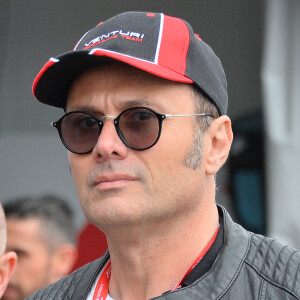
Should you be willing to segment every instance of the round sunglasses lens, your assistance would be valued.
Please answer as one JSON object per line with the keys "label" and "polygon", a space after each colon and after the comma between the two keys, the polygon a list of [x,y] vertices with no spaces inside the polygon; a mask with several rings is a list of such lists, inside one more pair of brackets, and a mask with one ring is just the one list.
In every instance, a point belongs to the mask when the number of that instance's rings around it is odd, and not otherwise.
{"label": "round sunglasses lens", "polygon": [[143,108],[135,108],[126,111],[120,116],[119,121],[119,127],[122,134],[124,138],[128,145],[136,149],[140,149],[141,150],[152,146],[156,141],[158,137],[159,133],[159,121],[156,115],[151,111],[147,109]]}
{"label": "round sunglasses lens", "polygon": [[61,127],[61,131],[63,139],[67,147],[70,151],[78,153],[86,153],[92,150],[96,144],[100,133],[100,130],[98,122],[95,118],[86,113],[82,113],[74,112],[66,115],[62,122]]}

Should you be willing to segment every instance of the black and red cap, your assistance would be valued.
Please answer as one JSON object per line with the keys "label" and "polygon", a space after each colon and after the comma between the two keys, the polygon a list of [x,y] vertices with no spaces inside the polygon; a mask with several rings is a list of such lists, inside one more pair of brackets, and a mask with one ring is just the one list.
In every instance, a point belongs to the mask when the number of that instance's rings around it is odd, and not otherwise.
{"label": "black and red cap", "polygon": [[190,25],[184,20],[159,13],[133,12],[126,12],[115,16],[100,24],[86,33],[75,46],[74,50],[50,59],[38,74],[33,84],[33,94],[39,101],[49,105],[64,108],[68,91],[75,78],[85,70],[107,60],[115,60],[123,62],[157,76],[174,81],[195,84],[213,101],[221,115],[226,114],[228,103],[227,86],[225,74],[220,61],[211,48],[196,35]]}

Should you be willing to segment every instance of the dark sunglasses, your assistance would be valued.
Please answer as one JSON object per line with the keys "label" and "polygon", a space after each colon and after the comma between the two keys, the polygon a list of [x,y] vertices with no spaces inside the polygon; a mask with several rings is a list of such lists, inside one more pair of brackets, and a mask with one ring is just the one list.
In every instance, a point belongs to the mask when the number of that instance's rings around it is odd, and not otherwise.
{"label": "dark sunglasses", "polygon": [[214,118],[214,116],[210,113],[193,114],[183,115],[160,114],[149,108],[145,107],[135,107],[124,110],[117,117],[108,115],[99,118],[88,112],[80,111],[76,111],[68,112],[57,121],[50,124],[57,129],[62,142],[68,150],[76,154],[86,154],[91,152],[97,143],[103,127],[103,120],[106,118],[113,118],[116,131],[119,137],[125,145],[134,150],[145,150],[150,148],[156,144],[160,136],[163,120],[170,118],[177,117],[202,116],[208,116]]}

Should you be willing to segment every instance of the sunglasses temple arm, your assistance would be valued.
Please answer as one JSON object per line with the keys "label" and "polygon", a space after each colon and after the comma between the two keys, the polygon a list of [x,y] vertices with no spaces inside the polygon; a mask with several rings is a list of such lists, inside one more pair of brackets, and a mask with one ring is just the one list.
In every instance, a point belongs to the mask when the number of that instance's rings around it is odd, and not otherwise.
{"label": "sunglasses temple arm", "polygon": [[164,115],[166,119],[169,118],[178,117],[182,117],[197,116],[209,116],[214,118],[214,116],[212,114],[208,113],[202,113],[200,114],[188,114],[178,115],[166,114]]}

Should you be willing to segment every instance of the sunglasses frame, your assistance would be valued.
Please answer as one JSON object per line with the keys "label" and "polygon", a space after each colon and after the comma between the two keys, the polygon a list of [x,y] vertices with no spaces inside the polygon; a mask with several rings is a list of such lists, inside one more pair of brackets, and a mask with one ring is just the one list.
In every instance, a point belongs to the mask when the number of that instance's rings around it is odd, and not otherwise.
{"label": "sunglasses frame", "polygon": [[[131,149],[138,151],[146,150],[154,146],[158,141],[161,135],[162,127],[163,120],[170,118],[177,117],[200,116],[208,116],[214,118],[213,114],[209,113],[191,114],[178,115],[166,114],[162,114],[158,113],[152,109],[147,107],[133,107],[125,110],[120,113],[117,117],[109,115],[102,116],[100,118],[89,112],[83,111],[78,110],[69,112],[63,115],[60,119],[55,122],[51,122],[51,126],[56,128],[59,134],[61,140],[64,146],[72,153],[84,155],[92,152],[97,143],[98,139],[93,147],[93,148],[88,151],[84,152],[77,152],[71,149],[66,143],[63,137],[61,126],[64,118],[72,114],[78,113],[82,113],[88,115],[97,121],[99,131],[98,140],[101,132],[104,124],[103,119],[108,118],[113,118],[116,131],[119,137],[124,144]],[[159,126],[158,134],[156,139],[150,146],[142,148],[136,148],[128,144],[128,143],[124,137],[122,132],[119,126],[119,121],[123,114],[134,109],[144,109],[149,111],[153,113],[157,118]]]}
{"label": "sunglasses frame", "polygon": [[[124,144],[128,147],[134,150],[141,151],[146,150],[152,147],[156,144],[160,137],[162,128],[162,121],[168,116],[160,114],[153,110],[147,107],[133,107],[125,110],[120,113],[117,117],[106,115],[100,118],[89,112],[83,111],[78,110],[69,112],[62,116],[59,120],[55,122],[51,122],[51,126],[55,127],[59,134],[61,140],[64,146],[71,152],[77,154],[87,154],[92,152],[97,142],[96,142],[94,146],[91,150],[84,152],[78,152],[71,149],[66,143],[63,136],[61,127],[63,122],[64,118],[72,114],[78,113],[82,113],[88,115],[97,121],[99,132],[99,137],[101,133],[104,124],[103,119],[108,118],[113,118],[116,131],[119,137]],[[159,128],[157,137],[155,141],[150,146],[142,148],[136,148],[128,144],[128,143],[124,137],[122,132],[119,126],[119,121],[123,114],[134,109],[144,109],[149,111],[153,113],[157,117]]]}

